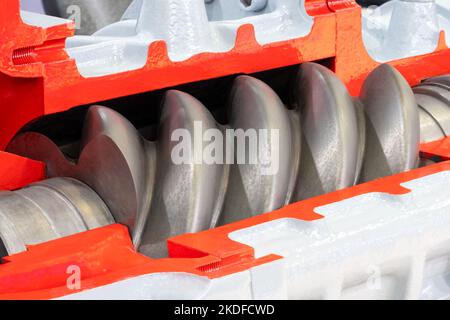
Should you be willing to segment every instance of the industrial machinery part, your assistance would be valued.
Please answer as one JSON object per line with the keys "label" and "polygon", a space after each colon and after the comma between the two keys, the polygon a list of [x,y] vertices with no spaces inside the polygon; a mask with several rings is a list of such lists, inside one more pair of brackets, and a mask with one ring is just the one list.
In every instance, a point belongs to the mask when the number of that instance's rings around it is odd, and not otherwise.
{"label": "industrial machinery part", "polygon": [[115,0],[112,6],[110,0],[43,0],[43,4],[46,12],[48,15],[57,16],[62,18],[73,19],[77,28],[77,33],[83,35],[89,35],[104,27],[120,20],[125,11],[130,4],[132,0]]}
{"label": "industrial machinery part", "polygon": [[[97,30],[90,36],[79,35],[67,39],[66,52],[74,60],[81,75],[85,77],[98,77],[142,68],[146,65],[151,44],[163,40],[167,47],[168,55],[171,61],[183,61],[203,52],[222,53],[231,51],[236,43],[238,29],[247,24],[252,24],[257,42],[261,45],[296,39],[307,35],[311,32],[314,19],[305,11],[305,0],[267,0],[253,1],[248,4],[239,0],[134,0],[125,12],[129,0],[116,1],[115,6],[110,6],[107,0],[95,1],[78,0],[56,1],[49,0],[45,2],[48,12],[59,12],[59,16],[66,17],[63,13],[68,7],[81,8],[82,34],[90,34],[90,31]],[[381,63],[433,52],[439,46],[440,32],[445,31],[447,42],[450,42],[450,8],[446,0],[392,0],[378,7],[363,9],[363,37],[364,45],[370,57]],[[125,11],[120,20],[118,15]]]}
{"label": "industrial machinery part", "polygon": [[[158,9],[159,13],[147,14],[141,11],[152,2],[133,2],[120,22],[115,23],[99,31],[105,35],[71,37],[74,27],[68,20],[22,11],[20,15],[16,12],[18,0],[4,0],[11,3],[3,13],[5,22],[9,16],[14,17],[2,32],[8,46],[0,46],[0,54],[6,57],[0,65],[1,72],[7,75],[3,91],[8,91],[15,77],[26,77],[32,79],[42,79],[43,85],[32,84],[33,90],[26,90],[26,95],[11,95],[5,92],[4,96],[18,103],[28,105],[31,93],[44,95],[34,106],[37,113],[19,112],[20,108],[4,108],[0,123],[4,134],[0,135],[0,145],[3,149],[20,129],[38,117],[69,110],[74,107],[176,86],[182,84],[222,77],[232,74],[259,72],[302,63],[306,61],[327,61],[330,67],[345,84],[353,96],[359,95],[362,84],[368,72],[379,64],[368,55],[361,39],[361,8],[352,1],[307,0],[306,2],[290,1],[294,9],[286,13],[287,1],[268,1],[264,9],[253,6],[247,7],[239,1],[211,1],[190,7],[185,12],[180,5],[171,5],[168,11],[165,3]],[[412,85],[424,79],[449,72],[446,62],[448,53],[444,42],[440,41],[434,54],[408,58],[407,62],[391,61]],[[196,29],[203,31],[215,30],[219,44],[214,50],[214,37],[208,37],[207,46],[203,46],[202,37],[196,37]],[[152,23],[159,15],[182,16],[186,19],[175,19],[176,23]],[[198,21],[197,17],[207,15],[200,27],[182,21]],[[138,36],[135,27],[140,24],[149,28]],[[346,19],[341,19],[346,9],[350,16]],[[18,41],[17,34],[23,34],[22,41]],[[180,36],[175,38],[167,36],[174,33]],[[428,24],[426,14],[422,22]],[[355,39],[350,47],[348,39]],[[225,51],[219,51],[220,43]]]}
{"label": "industrial machinery part", "polygon": [[[353,0],[220,0],[48,1],[45,6],[59,18],[21,10],[18,0],[2,0],[0,40],[0,254],[0,299],[102,299],[127,298],[198,299],[243,298],[264,299],[407,298],[441,299],[449,297],[450,198],[448,188],[450,165],[450,109],[449,90],[450,56],[450,9],[449,0],[358,1],[370,6],[361,7]],[[67,280],[73,267],[81,276],[74,289]]]}
{"label": "industrial machinery part", "polygon": [[[400,74],[392,67],[384,64],[372,72],[365,82],[360,101],[353,100],[340,80],[328,69],[318,64],[306,63],[300,66],[293,88],[292,110],[287,110],[275,92],[263,82],[248,76],[237,76],[230,94],[229,116],[227,126],[219,125],[205,106],[191,95],[178,91],[169,91],[164,98],[158,142],[147,142],[126,119],[111,109],[97,106],[90,108],[85,121],[81,152],[76,164],[70,163],[56,145],[43,135],[31,132],[19,135],[7,148],[11,152],[47,163],[49,177],[73,177],[91,186],[107,204],[117,222],[127,225],[132,232],[135,246],[142,252],[152,257],[167,256],[166,240],[172,236],[205,230],[281,208],[287,204],[349,187],[353,185],[413,169],[418,165],[420,134],[427,138],[434,129],[426,122],[419,124],[419,111],[412,90]],[[233,144],[235,161],[225,163],[218,161],[208,163],[202,158],[198,159],[195,151],[189,152],[185,163],[175,163],[173,157],[175,142],[173,134],[183,130],[188,131],[188,144],[192,151],[197,149],[196,141],[190,137],[203,137],[212,131],[218,134],[229,129],[241,129],[245,134],[252,128],[277,132],[278,141],[267,135],[259,138],[262,149],[249,151],[270,160],[278,161],[275,172],[267,173],[273,163],[249,163],[237,161],[238,146]],[[204,148],[215,139],[220,139],[220,134],[200,142]]]}
{"label": "industrial machinery part", "polygon": [[425,81],[426,83],[435,84],[439,86],[443,86],[450,87],[450,76],[446,75],[448,76],[443,76],[435,77],[431,79],[429,79]]}
{"label": "industrial machinery part", "polygon": [[450,104],[450,76],[444,76],[430,79],[414,88],[415,97],[420,109],[421,124],[428,129],[423,131],[423,142],[429,142],[442,139],[450,134],[450,118],[448,112],[448,108]]}
{"label": "industrial machinery part", "polygon": [[112,216],[105,204],[92,189],[79,181],[68,178],[56,178],[36,183],[15,192],[0,192],[0,250],[0,256],[4,257],[26,251],[27,246],[37,244],[108,225],[114,223]]}
{"label": "industrial machinery part", "polygon": [[166,44],[169,56],[172,61],[182,61],[202,52],[228,52],[235,46],[237,30],[245,24],[252,24],[255,31],[256,40],[262,45],[275,42],[289,40],[307,35],[311,30],[313,22],[312,18],[305,13],[304,0],[269,0],[263,10],[254,7],[255,1],[250,7],[238,0],[217,0],[205,2],[204,0],[137,0],[132,3],[121,21],[110,25],[98,31],[91,36],[77,36],[67,39],[66,50],[70,57],[76,61],[79,72],[85,77],[94,77],[142,68],[146,64],[149,50],[149,45],[154,42],[164,40]]}
{"label": "industrial machinery part", "polygon": [[448,214],[450,206],[449,192],[447,187],[450,176],[448,170],[402,183],[402,187],[407,188],[410,192],[396,195],[380,192],[372,192],[321,206],[314,209],[318,214],[324,215],[324,219],[308,223],[295,219],[279,219],[230,233],[230,239],[254,248],[256,257],[261,257],[270,253],[285,257],[280,263],[271,270],[267,270],[267,278],[286,279],[285,282],[278,280],[282,289],[280,299],[354,299],[358,300],[371,299],[450,299],[448,264],[448,249],[450,225],[450,218]]}
{"label": "industrial machinery part", "polygon": [[[228,226],[192,235],[184,235],[171,240],[172,258],[156,263],[152,260],[146,262],[141,255],[134,253],[126,243],[118,241],[100,247],[104,254],[94,257],[121,275],[106,283],[100,277],[81,292],[66,290],[58,294],[43,290],[31,297],[57,297],[67,299],[294,299],[448,299],[450,294],[449,279],[449,264],[450,216],[449,161],[373,182],[294,204],[287,208]],[[92,234],[83,234],[75,238],[61,240],[61,245],[72,245],[75,251],[90,255],[97,251],[83,249],[84,244],[95,239]],[[202,261],[195,253],[199,251],[210,256],[193,267],[201,266],[201,272],[184,264],[183,270],[176,264],[186,260],[189,251],[194,251],[191,260]],[[120,238],[117,226],[98,231],[97,237]],[[48,246],[34,249],[30,254],[37,255],[49,250]],[[4,265],[6,276],[14,273],[13,266]],[[307,217],[313,210],[318,212],[322,218]],[[238,268],[233,268],[233,260],[241,258]],[[102,275],[102,272],[85,268],[91,273]],[[103,256],[113,261],[112,265],[103,260]],[[219,263],[216,257],[224,257]],[[84,243],[75,247],[77,241]],[[13,293],[5,296],[15,297]],[[255,266],[251,261],[259,262]],[[161,265],[165,271],[161,274]],[[184,248],[186,253],[179,253]]]}
{"label": "industrial machinery part", "polygon": [[385,62],[417,55],[430,53],[438,48],[440,33],[445,30],[446,40],[450,44],[450,3],[446,0],[392,0],[374,9],[371,8],[363,10],[363,39],[367,50],[371,57],[380,62]]}

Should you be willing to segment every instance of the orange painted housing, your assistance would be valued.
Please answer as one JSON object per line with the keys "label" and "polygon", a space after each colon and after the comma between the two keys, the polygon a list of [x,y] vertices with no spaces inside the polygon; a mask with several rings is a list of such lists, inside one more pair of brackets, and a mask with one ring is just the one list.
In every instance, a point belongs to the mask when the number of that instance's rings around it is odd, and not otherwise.
{"label": "orange painted housing", "polygon": [[[346,84],[353,95],[358,95],[365,77],[378,65],[368,54],[362,41],[361,8],[352,0],[306,0],[307,11],[314,17],[314,27],[307,37],[261,46],[256,42],[253,27],[249,24],[239,29],[234,50],[226,53],[202,53],[182,62],[170,62],[164,41],[151,44],[146,66],[138,70],[94,78],[83,78],[79,73],[73,60],[69,59],[64,50],[64,40],[74,34],[74,26],[70,24],[44,29],[25,25],[20,19],[19,0],[2,0],[0,37],[2,41],[0,47],[0,150],[3,150],[16,133],[28,123],[45,115],[61,112],[77,106],[115,98],[169,87],[180,84],[240,73],[250,73],[329,58],[331,68]],[[168,240],[170,259],[153,260],[135,252],[126,228],[118,224],[28,248],[28,252],[6,258],[0,269],[0,299],[50,299],[73,293],[66,287],[67,267],[74,264],[81,267],[83,278],[83,290],[107,284],[138,275],[159,272],[186,272],[214,278],[230,274],[281,258],[276,255],[255,259],[253,249],[228,239],[230,232],[276,219],[289,217],[309,221],[323,218],[312,210],[316,207],[370,192],[407,193],[400,183],[438,172],[450,169],[450,161],[390,177],[294,204],[277,211],[202,233],[184,235]],[[412,86],[427,78],[450,73],[450,52],[442,32],[439,45],[434,53],[390,62],[405,76]],[[44,178],[44,164],[0,152],[0,190],[13,190]],[[450,144],[449,139],[422,145],[421,150],[424,157],[450,160]]]}

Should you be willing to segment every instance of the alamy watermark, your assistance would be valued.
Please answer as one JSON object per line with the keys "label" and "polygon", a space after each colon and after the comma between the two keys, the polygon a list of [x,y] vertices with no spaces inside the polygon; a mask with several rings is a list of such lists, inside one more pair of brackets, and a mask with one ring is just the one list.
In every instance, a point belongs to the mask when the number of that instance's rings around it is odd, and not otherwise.
{"label": "alamy watermark", "polygon": [[380,267],[376,265],[370,265],[367,269],[367,274],[368,276],[366,284],[367,289],[373,291],[377,291],[382,289],[382,272]]}
{"label": "alamy watermark", "polygon": [[187,129],[178,129],[173,132],[171,136],[171,141],[177,143],[172,150],[171,157],[174,164],[179,165],[187,164],[190,165],[194,164],[199,165],[203,164],[210,165],[219,164],[257,165],[261,166],[261,175],[273,175],[277,174],[279,170],[280,150],[280,134],[278,129],[227,129],[223,131],[216,129],[203,129],[203,125],[201,121],[195,121],[193,133]]}
{"label": "alamy watermark", "polygon": [[81,10],[80,6],[76,5],[71,5],[67,7],[66,11],[67,15],[67,19],[71,20],[75,23],[75,27],[77,30],[81,29],[81,20],[82,22],[81,15]]}
{"label": "alamy watermark", "polygon": [[68,265],[66,272],[68,276],[67,280],[66,281],[66,285],[68,289],[73,291],[80,290],[81,288],[81,269],[79,266],[75,265],[70,265],[69,267]]}

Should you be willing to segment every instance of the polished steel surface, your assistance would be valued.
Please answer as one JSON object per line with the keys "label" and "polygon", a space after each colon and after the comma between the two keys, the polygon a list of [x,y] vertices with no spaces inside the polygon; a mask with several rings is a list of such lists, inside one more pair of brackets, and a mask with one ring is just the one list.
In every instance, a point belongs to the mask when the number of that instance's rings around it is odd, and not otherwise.
{"label": "polished steel surface", "polygon": [[365,155],[366,147],[366,118],[364,108],[364,106],[359,99],[354,99],[354,104],[356,112],[358,129],[359,144],[358,148],[357,161],[355,178],[354,185],[358,184],[360,177]]}
{"label": "polished steel surface", "polygon": [[439,125],[445,135],[450,135],[450,114],[449,116],[450,107],[444,102],[440,100],[435,98],[435,97],[422,94],[415,94],[415,98],[419,106],[429,114]]}
{"label": "polished steel surface", "polygon": [[357,168],[359,164],[360,132],[358,120],[354,103],[343,83],[328,68],[312,63],[306,63],[300,66],[295,85],[295,104],[301,116],[303,139],[298,182],[295,192],[294,200],[300,200],[345,188],[353,185],[357,175]]}
{"label": "polished steel surface", "polygon": [[[202,139],[209,129],[219,130],[218,126],[211,114],[197,99],[185,93],[178,91],[168,91],[165,96],[163,110],[161,118],[159,137],[156,148],[157,162],[149,165],[157,168],[157,174],[155,178],[155,190],[139,250],[144,253],[153,257],[167,256],[166,240],[170,237],[185,233],[193,233],[209,229],[216,226],[225,194],[228,177],[228,169],[225,165],[214,163],[209,164],[195,159],[198,146],[195,140],[196,135]],[[192,138],[188,143],[192,151],[183,164],[175,164],[172,158],[172,153],[177,142],[172,140],[172,134],[181,129]],[[201,147],[206,147],[208,143],[200,139]]]}
{"label": "polished steel surface", "polygon": [[27,250],[26,246],[38,244],[115,223],[112,216],[104,203],[94,191],[84,184],[74,179],[66,178],[56,178],[33,184],[20,190],[12,192],[0,192],[0,239],[9,255],[19,253]]}
{"label": "polished steel surface", "polygon": [[[146,141],[126,118],[109,108],[98,106],[90,107],[85,120],[79,159],[75,162],[68,160],[50,139],[40,134],[29,132],[20,135],[8,146],[8,151],[46,162],[49,177],[72,177],[81,181],[94,190],[107,206],[116,222],[127,225],[132,233],[135,246],[141,252],[152,257],[167,257],[166,239],[176,235],[200,231],[275,210],[295,201],[334,191],[377,178],[409,170],[418,166],[419,141],[433,141],[444,136],[447,122],[450,130],[450,111],[446,102],[446,88],[443,84],[426,83],[415,89],[418,106],[412,90],[400,74],[392,66],[382,65],[368,76],[360,98],[352,98],[343,84],[334,73],[319,64],[305,63],[298,70],[293,85],[290,109],[286,108],[275,92],[264,82],[249,76],[237,76],[229,94],[227,123],[218,124],[206,106],[189,94],[174,90],[168,91],[164,97],[158,135],[155,142]],[[255,156],[260,163],[238,162],[239,137],[232,136],[233,145],[229,146],[225,138],[219,150],[223,149],[222,161],[209,161],[204,157],[208,154],[211,142],[226,137],[230,129],[232,134],[264,130],[270,134],[258,137],[256,149],[248,143],[244,144],[246,157]],[[48,181],[43,183],[46,189],[55,188],[71,199],[75,206],[87,209],[79,212],[89,228],[110,222],[95,208],[90,208],[90,201],[81,202],[70,186],[60,186]],[[25,207],[19,211],[34,211],[28,217],[36,225],[43,224],[41,211]],[[268,159],[274,160],[273,154],[279,155],[276,170],[268,173]],[[39,237],[49,239],[60,235],[45,227],[44,235]],[[183,155],[186,162],[176,163],[174,154]],[[191,150],[186,154],[179,151],[180,142]],[[80,231],[80,226],[73,224],[66,233]],[[22,190],[10,197],[12,201],[22,193],[30,191]],[[55,212],[48,204],[42,212]],[[32,235],[25,233],[27,241],[35,241]],[[5,243],[17,243],[18,248],[24,243],[10,240]],[[233,156],[230,163],[227,155],[231,150]],[[272,140],[271,132],[276,132],[276,139]],[[3,236],[7,237],[11,233],[6,229]],[[33,205],[26,202],[15,206]],[[43,192],[37,189],[33,193]]]}
{"label": "polished steel surface", "polygon": [[108,206],[117,222],[128,226],[133,236],[134,242],[138,247],[150,205],[150,200],[153,194],[153,183],[157,168],[153,164],[156,157],[152,146],[142,138],[134,126],[126,119],[115,111],[104,107],[95,106],[90,108],[86,117],[83,131],[82,144],[82,151],[77,164],[67,175],[76,177],[95,189]]}
{"label": "polished steel surface", "polygon": [[421,142],[429,142],[437,140],[446,136],[450,135],[450,76],[443,76],[441,77],[431,78],[420,84],[413,89],[417,103],[423,111],[421,115]]}
{"label": "polished steel surface", "polygon": [[450,88],[445,86],[446,85],[432,84],[428,84],[424,83],[414,88],[414,93],[418,94],[422,94],[434,97],[450,105]]}
{"label": "polished steel surface", "polygon": [[367,119],[366,123],[367,135],[365,158],[361,174],[361,182],[365,182],[386,176],[410,170],[416,167],[419,159],[420,127],[419,110],[410,86],[397,70],[388,65],[381,65],[369,75],[363,87],[361,97]]}
{"label": "polished steel surface", "polygon": [[[261,81],[247,76],[240,76],[235,81],[230,100],[229,115],[229,126],[236,130],[268,130],[267,135],[258,137],[258,150],[251,150],[248,142],[246,146],[246,154],[251,155],[257,154],[258,162],[239,164],[236,158],[230,170],[229,186],[223,211],[221,217],[221,224],[237,221],[249,217],[281,208],[288,202],[288,198],[292,191],[293,185],[290,181],[292,174],[292,168],[296,161],[295,156],[299,151],[300,145],[293,142],[293,135],[297,133],[290,126],[289,114],[280,99],[270,87]],[[272,134],[276,134],[276,141],[272,140]],[[278,159],[274,159],[272,155],[277,155]]]}
{"label": "polished steel surface", "polygon": [[134,242],[138,247],[149,209],[153,190],[153,184],[156,168],[147,164],[154,162],[155,155],[152,146],[143,139],[129,121],[113,110],[98,106],[94,106],[89,109],[85,122],[82,141],[82,149],[77,163],[70,162],[53,142],[43,135],[31,132],[19,135],[7,148],[14,153],[21,154],[33,159],[41,160],[47,164],[47,176],[52,177],[72,177],[84,182],[96,191],[106,204],[117,222],[128,226],[133,235]]}
{"label": "polished steel surface", "polygon": [[445,75],[443,76],[442,76],[431,78],[425,81],[427,83],[432,83],[437,84],[444,85],[448,87],[450,87],[450,75]]}
{"label": "polished steel surface", "polygon": [[199,122],[202,126],[201,137],[209,129],[220,129],[210,113],[199,101],[187,94],[177,91],[169,91],[166,95],[161,120],[159,141],[155,143],[144,140],[127,119],[109,108],[94,106],[90,108],[86,117],[81,145],[82,149],[77,163],[70,163],[54,143],[42,135],[30,132],[18,136],[9,146],[9,151],[46,162],[49,177],[66,176],[75,177],[92,187],[105,202],[117,222],[128,226],[132,234],[135,246],[145,253],[156,257],[168,255],[165,242],[168,237],[189,232],[196,232],[208,229],[217,225],[228,180],[228,167],[221,164],[194,163],[194,153],[190,154],[189,164],[175,165],[170,158],[175,144],[170,137],[176,129],[185,129],[191,136],[195,136],[195,124]]}
{"label": "polished steel surface", "polygon": [[421,134],[420,132],[421,138],[421,143],[431,142],[442,139],[446,136],[445,132],[440,125],[430,113],[421,107],[419,109],[420,114]]}

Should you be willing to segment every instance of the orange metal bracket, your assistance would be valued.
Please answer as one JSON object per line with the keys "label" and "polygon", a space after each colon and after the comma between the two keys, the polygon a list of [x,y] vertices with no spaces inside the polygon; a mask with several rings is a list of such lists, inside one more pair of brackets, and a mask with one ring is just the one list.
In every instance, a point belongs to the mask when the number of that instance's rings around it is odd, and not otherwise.
{"label": "orange metal bracket", "polygon": [[42,163],[0,151],[0,190],[13,190],[18,189],[28,184],[42,180],[45,176],[45,165]]}
{"label": "orange metal bracket", "polygon": [[422,157],[436,161],[445,161],[450,160],[450,137],[446,137],[446,138],[433,142],[422,144],[420,149],[421,151]]}

